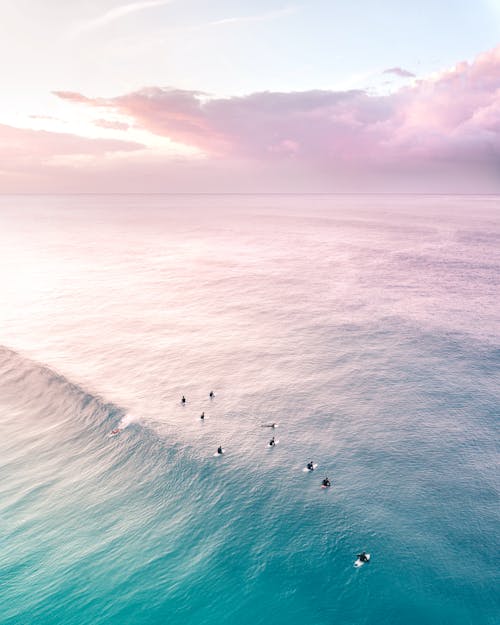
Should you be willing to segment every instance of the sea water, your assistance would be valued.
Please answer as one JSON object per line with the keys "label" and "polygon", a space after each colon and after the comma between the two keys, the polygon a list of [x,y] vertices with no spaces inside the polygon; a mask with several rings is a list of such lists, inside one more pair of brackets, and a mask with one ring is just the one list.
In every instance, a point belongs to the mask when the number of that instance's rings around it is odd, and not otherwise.
{"label": "sea water", "polygon": [[[325,625],[495,625],[500,622],[498,441],[500,340],[499,306],[500,232],[499,198],[491,196],[251,196],[5,196],[0,199],[0,618],[2,625],[226,624]],[[361,549],[371,553],[371,562],[357,570],[352,565]],[[302,472],[309,460],[319,463],[316,472]],[[281,441],[275,449],[267,446],[273,433]],[[327,474],[333,487],[320,488]],[[261,426],[277,421],[276,431]],[[227,453],[213,457],[220,444]]]}

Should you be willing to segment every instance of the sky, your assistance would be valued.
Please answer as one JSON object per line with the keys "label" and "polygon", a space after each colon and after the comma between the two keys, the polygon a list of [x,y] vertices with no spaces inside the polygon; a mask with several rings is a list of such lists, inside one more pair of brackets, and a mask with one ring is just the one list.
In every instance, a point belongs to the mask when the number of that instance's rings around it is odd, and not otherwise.
{"label": "sky", "polygon": [[500,0],[341,1],[221,0],[42,0],[0,0],[0,193],[239,192],[419,192],[500,193]]}

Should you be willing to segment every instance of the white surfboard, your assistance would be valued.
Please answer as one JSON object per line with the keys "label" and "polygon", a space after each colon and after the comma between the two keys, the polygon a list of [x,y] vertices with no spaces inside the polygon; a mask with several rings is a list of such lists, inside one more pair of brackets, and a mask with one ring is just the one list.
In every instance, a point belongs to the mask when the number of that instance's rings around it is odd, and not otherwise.
{"label": "white surfboard", "polygon": [[317,469],[318,465],[317,463],[313,463],[313,469],[309,469],[307,466],[302,469],[303,472],[308,473],[316,469]]}
{"label": "white surfboard", "polygon": [[354,567],[357,568],[358,568],[370,561],[370,554],[368,553],[366,553],[367,561],[368,562],[362,561],[358,558],[354,563]]}

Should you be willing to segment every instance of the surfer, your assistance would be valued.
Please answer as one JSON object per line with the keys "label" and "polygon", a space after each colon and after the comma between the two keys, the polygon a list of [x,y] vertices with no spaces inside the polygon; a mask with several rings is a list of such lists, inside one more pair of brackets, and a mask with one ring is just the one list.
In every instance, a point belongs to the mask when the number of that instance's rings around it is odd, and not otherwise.
{"label": "surfer", "polygon": [[200,416],[200,419],[203,420],[205,419],[205,415],[204,411],[203,411]]}
{"label": "surfer", "polygon": [[272,423],[270,424],[265,424],[261,426],[263,427],[275,428],[279,425],[276,423]]}
{"label": "surfer", "polygon": [[312,461],[310,461],[307,465],[307,469],[311,471],[314,470],[314,465]]}
{"label": "surfer", "polygon": [[184,405],[186,403],[186,399],[184,395],[183,394],[181,401],[182,404]]}
{"label": "surfer", "polygon": [[276,442],[275,444],[275,437],[272,437],[272,438],[269,443],[269,446],[275,446]]}
{"label": "surfer", "polygon": [[217,450],[217,452],[219,455],[223,454],[223,450],[221,446],[219,446]]}
{"label": "surfer", "polygon": [[368,562],[369,560],[368,556],[367,555],[364,551],[359,554],[357,554],[357,558],[362,562]]}
{"label": "surfer", "polygon": [[213,399],[214,397],[215,396],[213,391],[210,391],[209,395],[210,399]]}
{"label": "surfer", "polygon": [[322,482],[322,486],[326,488],[331,486],[331,483],[328,477],[325,477],[323,481]]}

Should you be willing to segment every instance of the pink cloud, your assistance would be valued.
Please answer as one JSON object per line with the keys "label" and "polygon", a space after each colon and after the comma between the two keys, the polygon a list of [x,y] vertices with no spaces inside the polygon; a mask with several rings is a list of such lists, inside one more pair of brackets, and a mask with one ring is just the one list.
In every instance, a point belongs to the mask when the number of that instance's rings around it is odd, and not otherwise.
{"label": "pink cloud", "polygon": [[98,105],[98,100],[91,98],[85,96],[77,92],[65,91],[53,91],[52,93],[61,99],[76,103],[91,105]]}
{"label": "pink cloud", "polygon": [[137,125],[154,133],[203,150],[214,155],[231,155],[261,158],[268,154],[290,153],[281,148],[285,145],[301,146],[301,154],[306,157],[321,153],[326,156],[343,144],[346,151],[352,151],[348,143],[364,125],[385,119],[387,114],[387,106],[382,98],[373,98],[360,91],[337,92],[317,91],[294,93],[258,93],[238,98],[208,99],[198,92],[152,87],[106,100],[102,98],[89,100],[85,95],[70,94],[72,100],[96,106],[105,106],[112,111],[124,114],[134,119]]}
{"label": "pink cloud", "polygon": [[336,92],[319,90],[295,93],[266,92],[231,98],[209,98],[198,92],[152,87],[116,97],[91,99],[79,94],[58,93],[59,97],[93,106],[100,106],[132,118],[138,126],[181,143],[196,147],[213,156],[264,160],[294,157],[325,168],[348,167],[352,168],[381,167],[396,170],[434,161],[461,162],[482,160],[498,164],[500,144],[499,126],[500,90],[500,47],[476,57],[473,63],[463,62],[452,69],[388,95],[378,96],[361,91]]}
{"label": "pink cloud", "polygon": [[97,119],[93,121],[96,126],[109,129],[122,130],[126,130],[130,128],[130,125],[126,123],[118,121],[103,119]]}
{"label": "pink cloud", "polygon": [[41,115],[33,114],[29,116],[32,119],[41,120],[58,121],[60,122],[64,120],[61,120],[61,119],[54,116],[46,115]]}
{"label": "pink cloud", "polygon": [[347,191],[423,191],[500,192],[500,46],[454,68],[386,95],[374,95],[358,90],[340,92],[321,90],[290,93],[266,92],[237,97],[214,98],[200,92],[152,87],[114,97],[91,98],[75,92],[56,92],[57,97],[82,106],[98,108],[102,118],[94,120],[97,125],[122,129],[122,121],[111,121],[114,115],[126,115],[133,126],[199,149],[204,153],[204,158],[174,158],[132,142],[86,138],[73,135],[0,126],[0,190],[61,191]]}
{"label": "pink cloud", "polygon": [[0,157],[3,163],[6,157],[10,158],[14,156],[46,158],[54,156],[82,154],[89,155],[100,155],[115,152],[136,150],[145,147],[138,143],[111,139],[93,139],[70,134],[20,128],[0,124]]}
{"label": "pink cloud", "polygon": [[46,187],[32,186],[42,184],[45,179],[52,179],[57,182],[63,180],[70,170],[78,169],[81,160],[104,159],[119,153],[132,153],[144,147],[137,143],[105,139],[91,139],[69,134],[18,128],[0,124],[0,192],[35,191]]}

